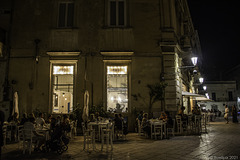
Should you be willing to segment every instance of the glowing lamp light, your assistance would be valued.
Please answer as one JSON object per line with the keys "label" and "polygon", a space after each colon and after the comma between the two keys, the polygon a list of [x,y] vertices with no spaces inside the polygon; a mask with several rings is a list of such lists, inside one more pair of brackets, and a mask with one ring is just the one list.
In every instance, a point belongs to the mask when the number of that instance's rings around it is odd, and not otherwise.
{"label": "glowing lamp light", "polygon": [[209,100],[209,96],[208,93],[205,93],[205,95]]}
{"label": "glowing lamp light", "polygon": [[199,57],[192,57],[191,60],[193,65],[196,66],[198,58]]}
{"label": "glowing lamp light", "polygon": [[205,86],[203,86],[203,88],[206,92],[207,87]]}
{"label": "glowing lamp light", "polygon": [[200,83],[202,84],[204,80],[204,78],[200,77],[199,80]]}

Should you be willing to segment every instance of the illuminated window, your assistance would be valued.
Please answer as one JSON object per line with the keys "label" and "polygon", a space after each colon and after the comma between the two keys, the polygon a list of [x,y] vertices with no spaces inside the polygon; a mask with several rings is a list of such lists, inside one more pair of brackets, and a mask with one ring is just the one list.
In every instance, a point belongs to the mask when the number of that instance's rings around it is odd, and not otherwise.
{"label": "illuminated window", "polygon": [[128,81],[127,66],[107,66],[107,109],[108,111],[121,113],[122,112],[126,112],[128,107]]}
{"label": "illuminated window", "polygon": [[126,1],[124,0],[109,0],[109,25],[112,26],[125,26],[126,24]]}
{"label": "illuminated window", "polygon": [[53,113],[68,113],[72,112],[73,106],[73,94],[74,74],[74,66],[72,65],[53,65],[52,84],[52,103]]}
{"label": "illuminated window", "polygon": [[67,3],[60,3],[59,6],[58,22],[58,27],[63,28],[73,27],[74,10],[74,3],[69,2]]}

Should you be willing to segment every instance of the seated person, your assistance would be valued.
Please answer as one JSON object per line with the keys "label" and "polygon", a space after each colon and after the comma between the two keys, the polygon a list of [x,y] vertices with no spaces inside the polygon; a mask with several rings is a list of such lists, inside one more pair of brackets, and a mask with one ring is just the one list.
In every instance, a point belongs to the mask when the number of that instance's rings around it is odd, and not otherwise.
{"label": "seated person", "polygon": [[91,122],[95,122],[96,120],[95,115],[94,114],[90,114],[89,122],[90,121]]}
{"label": "seated person", "polygon": [[141,127],[146,134],[150,137],[151,135],[151,129],[150,124],[148,118],[148,114],[146,113],[144,113],[141,125]]}
{"label": "seated person", "polygon": [[68,115],[64,115],[63,118],[63,123],[62,121],[61,126],[63,130],[63,131],[67,132],[67,133],[71,131],[70,121]]}
{"label": "seated person", "polygon": [[45,136],[36,132],[33,121],[33,119],[29,119],[29,121],[25,122],[23,128],[26,129],[31,129],[33,133],[33,140],[37,141],[38,146],[34,149],[37,151],[39,151],[41,146],[44,144],[45,144]]}
{"label": "seated person", "polygon": [[29,113],[28,118],[28,120],[34,123],[35,125],[36,123],[36,119],[34,113]]}
{"label": "seated person", "polygon": [[164,122],[167,121],[167,116],[165,112],[161,112],[161,114],[159,118],[159,120],[163,120]]}
{"label": "seated person", "polygon": [[36,118],[36,124],[41,126],[45,125],[45,121],[43,117],[43,113],[39,113],[39,117]]}
{"label": "seated person", "polygon": [[186,114],[184,114],[185,107],[183,106],[179,109],[178,114],[179,116],[180,114],[182,121],[188,121],[188,118]]}
{"label": "seated person", "polygon": [[48,115],[48,117],[45,121],[46,124],[51,124],[52,115],[50,115],[52,114]]}
{"label": "seated person", "polygon": [[192,111],[192,114],[195,115],[201,115],[200,111],[198,107],[194,107]]}
{"label": "seated person", "polygon": [[167,126],[165,127],[169,128],[173,128],[173,121],[172,117],[171,117],[169,112],[168,111],[164,112],[166,113],[166,118]]}
{"label": "seated person", "polygon": [[20,125],[22,125],[26,122],[28,121],[27,114],[25,113],[23,113],[23,116],[20,122]]}

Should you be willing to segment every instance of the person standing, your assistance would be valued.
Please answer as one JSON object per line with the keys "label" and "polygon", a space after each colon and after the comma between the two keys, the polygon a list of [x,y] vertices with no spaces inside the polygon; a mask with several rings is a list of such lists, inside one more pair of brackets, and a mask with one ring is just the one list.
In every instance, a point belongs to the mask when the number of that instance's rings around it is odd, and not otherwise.
{"label": "person standing", "polygon": [[228,118],[229,110],[227,105],[225,105],[225,112],[224,119],[227,121],[226,124],[230,123],[229,122]]}
{"label": "person standing", "polygon": [[237,109],[235,105],[233,105],[232,110],[232,119],[233,123],[238,123],[237,114],[238,114]]}
{"label": "person standing", "polygon": [[3,136],[3,126],[5,117],[4,116],[4,112],[0,110],[0,160],[1,160],[1,158],[2,146],[4,145]]}

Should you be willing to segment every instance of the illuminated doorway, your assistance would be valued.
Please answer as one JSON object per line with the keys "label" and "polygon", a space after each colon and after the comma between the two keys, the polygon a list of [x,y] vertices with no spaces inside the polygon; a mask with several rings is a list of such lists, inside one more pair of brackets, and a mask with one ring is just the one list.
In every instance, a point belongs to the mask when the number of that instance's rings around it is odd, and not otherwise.
{"label": "illuminated doorway", "polygon": [[52,101],[52,112],[55,113],[62,113],[64,114],[72,112],[73,106],[73,98],[74,70],[74,65],[53,65],[52,84]]}
{"label": "illuminated doorway", "polygon": [[128,108],[128,67],[126,66],[107,66],[107,110],[111,112],[115,112],[119,113],[123,112],[127,112]]}

